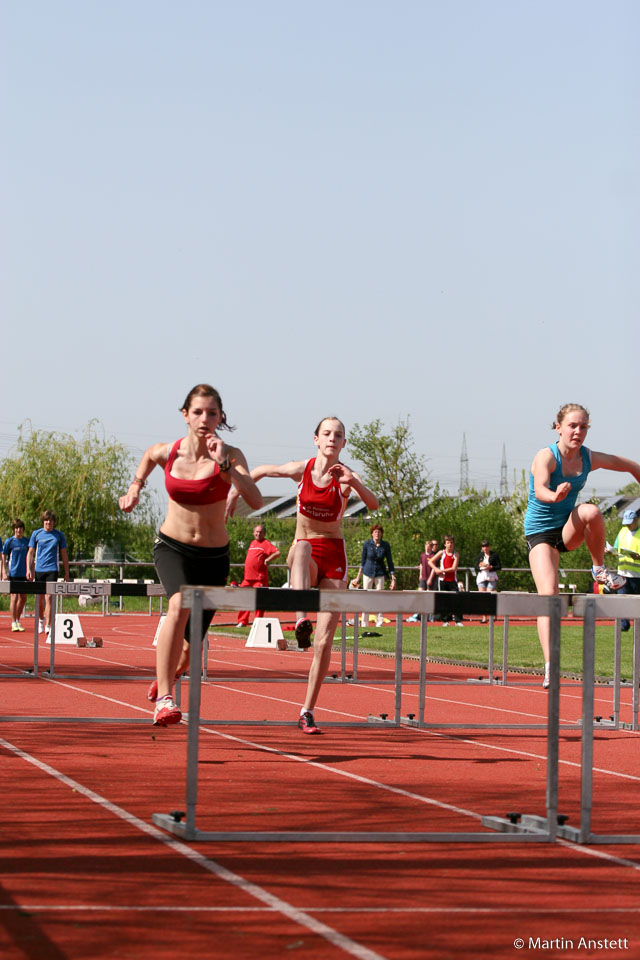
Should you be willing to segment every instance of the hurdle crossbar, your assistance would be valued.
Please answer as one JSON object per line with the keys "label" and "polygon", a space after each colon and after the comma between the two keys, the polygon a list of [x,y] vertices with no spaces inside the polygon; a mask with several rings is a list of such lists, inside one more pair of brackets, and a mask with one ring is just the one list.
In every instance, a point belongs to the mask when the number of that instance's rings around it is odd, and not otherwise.
{"label": "hurdle crossbar", "polygon": [[[191,841],[244,842],[376,842],[383,843],[426,842],[549,842],[556,840],[558,825],[559,680],[561,616],[566,606],[566,598],[518,594],[518,608],[530,615],[550,616],[551,642],[551,684],[549,689],[547,737],[546,818],[525,818],[517,825],[500,817],[487,817],[482,820],[487,832],[330,832],[202,831],[196,825],[198,790],[198,761],[201,697],[201,670],[193,670],[190,687],[187,746],[186,812],[153,813],[153,823],[178,836]],[[354,600],[346,591],[287,590],[262,588],[189,587],[182,587],[182,608],[191,610],[191,639],[192,663],[199,664],[202,656],[202,618],[204,609],[262,609],[266,611],[299,610],[319,612],[345,613],[353,610]],[[488,612],[496,611],[499,599],[501,608],[509,607],[506,595],[464,595],[397,592],[386,594],[376,591],[363,591],[358,594],[357,605],[359,610],[393,613],[419,612],[423,613],[468,611],[464,599]],[[396,650],[401,649],[401,628],[397,631]]]}

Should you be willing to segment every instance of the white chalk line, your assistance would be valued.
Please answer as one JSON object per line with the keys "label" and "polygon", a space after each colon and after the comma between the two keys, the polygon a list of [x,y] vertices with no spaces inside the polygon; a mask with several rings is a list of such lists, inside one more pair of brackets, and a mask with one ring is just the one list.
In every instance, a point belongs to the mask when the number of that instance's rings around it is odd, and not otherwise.
{"label": "white chalk line", "polygon": [[383,956],[356,942],[318,920],[302,909],[297,908],[254,883],[226,868],[149,824],[76,781],[0,737],[0,745],[45,773],[145,834],[160,842],[224,882],[228,883],[277,912],[360,960],[386,960]]}

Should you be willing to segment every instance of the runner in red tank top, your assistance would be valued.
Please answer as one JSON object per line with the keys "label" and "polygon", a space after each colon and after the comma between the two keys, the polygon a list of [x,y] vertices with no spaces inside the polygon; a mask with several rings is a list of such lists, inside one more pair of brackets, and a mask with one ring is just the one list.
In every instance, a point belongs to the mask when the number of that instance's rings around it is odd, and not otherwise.
{"label": "runner in red tank top", "polygon": [[[298,482],[298,507],[295,540],[288,554],[287,562],[290,569],[290,586],[295,589],[347,589],[347,561],[341,529],[341,519],[351,492],[355,493],[371,511],[378,508],[378,499],[362,482],[358,475],[340,462],[339,457],[346,444],[345,427],[339,419],[330,416],[319,423],[314,436],[317,454],[312,460],[291,461],[280,465],[261,465],[250,472],[254,482],[266,477],[285,477]],[[317,617],[314,645],[314,655],[310,670],[306,698],[301,710],[298,725],[305,733],[317,734],[321,731],[315,726],[313,712],[323,680],[328,671],[334,635],[340,614],[320,612]],[[304,612],[300,612],[295,628],[299,646],[309,646],[313,625]],[[233,513],[238,494],[232,490],[228,499],[228,512]]]}
{"label": "runner in red tank top", "polygon": [[223,585],[226,581],[229,564],[228,537],[225,522],[227,493],[232,488],[255,510],[263,504],[261,494],[250,477],[246,460],[241,450],[226,444],[218,435],[218,430],[228,426],[219,392],[209,384],[199,384],[189,392],[181,409],[188,435],[173,444],[160,443],[150,446],[144,453],[126,494],[119,498],[120,509],[130,513],[139,502],[141,490],[157,465],[165,471],[165,482],[169,496],[167,515],[160,529],[154,545],[154,564],[168,597],[168,610],[158,637],[156,656],[157,679],[151,686],[146,697],[155,703],[154,723],[160,727],[180,722],[181,712],[173,700],[173,688],[176,677],[187,669],[189,658],[185,634],[189,613],[181,608],[180,585],[187,584]]}
{"label": "runner in red tank top", "polygon": [[[439,589],[443,591],[458,592],[457,574],[459,555],[455,550],[453,536],[445,536],[444,541],[445,547],[429,559],[430,566],[436,573],[439,579]],[[452,615],[451,617],[459,628],[463,626],[461,615]],[[444,621],[443,626],[448,626],[448,619]]]}

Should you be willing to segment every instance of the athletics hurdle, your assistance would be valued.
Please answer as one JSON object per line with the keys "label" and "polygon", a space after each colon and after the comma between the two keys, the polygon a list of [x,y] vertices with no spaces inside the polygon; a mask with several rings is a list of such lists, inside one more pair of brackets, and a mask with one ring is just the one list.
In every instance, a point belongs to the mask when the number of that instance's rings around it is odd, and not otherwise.
{"label": "athletics hurdle", "polygon": [[[61,674],[55,672],[56,613],[59,601],[66,597],[78,598],[87,595],[103,597],[103,602],[111,596],[165,596],[163,585],[152,582],[114,581],[65,581],[43,582],[13,580],[0,582],[0,594],[21,594],[50,595],[54,597],[52,613],[48,669],[42,669],[42,674],[49,678],[64,679],[92,679],[85,674]],[[22,677],[38,677],[40,668],[39,663],[39,645],[38,618],[34,616],[34,633],[33,666],[10,674],[0,674],[3,679]],[[96,679],[115,680],[141,680],[140,675],[130,676],[100,674]]]}
{"label": "athletics hurdle", "polygon": [[[549,615],[551,627],[551,682],[548,699],[546,801],[546,818],[524,817],[517,823],[497,817],[482,817],[482,823],[487,832],[345,832],[201,831],[196,825],[198,782],[198,759],[201,695],[201,670],[192,671],[188,718],[186,812],[156,813],[152,815],[153,823],[171,833],[189,841],[250,842],[377,842],[552,842],[557,838],[558,820],[559,688],[561,614],[566,604],[565,598],[531,596],[527,601],[535,615]],[[345,613],[353,611],[354,599],[345,591],[289,590],[261,588],[213,588],[188,586],[182,588],[182,607],[190,609],[192,662],[199,664],[202,656],[202,617],[204,609],[296,611]],[[425,615],[447,611],[448,602],[438,594],[405,592],[383,594],[377,591],[359,592],[356,603],[359,611],[393,613],[419,612],[423,614],[422,627],[426,632]],[[473,610],[478,600],[496,602],[492,595],[471,596]],[[454,600],[464,601],[464,596]],[[401,649],[401,626],[399,633]]]}
{"label": "athletics hurdle", "polygon": [[640,667],[640,597],[632,595],[612,596],[599,595],[595,596],[581,596],[573,603],[576,616],[583,618],[583,685],[581,763],[581,803],[580,826],[576,828],[565,825],[558,828],[558,835],[578,843],[607,844],[640,844],[640,834],[594,834],[591,830],[591,823],[593,796],[593,743],[594,725],[593,720],[595,673],[595,625],[597,617],[633,620],[632,720],[627,729],[638,731]]}

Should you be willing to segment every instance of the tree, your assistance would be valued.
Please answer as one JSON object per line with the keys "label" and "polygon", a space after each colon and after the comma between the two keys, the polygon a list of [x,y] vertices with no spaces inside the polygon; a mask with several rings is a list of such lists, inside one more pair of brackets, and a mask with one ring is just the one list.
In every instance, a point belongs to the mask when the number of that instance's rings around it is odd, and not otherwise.
{"label": "tree", "polygon": [[118,506],[118,496],[127,489],[136,464],[135,456],[116,440],[106,440],[102,425],[93,419],[88,423],[80,441],[65,433],[33,430],[29,423],[21,425],[15,452],[0,462],[0,520],[6,530],[17,515],[25,522],[27,533],[40,526],[42,510],[51,509],[57,516],[57,525],[65,533],[70,557],[92,558],[96,544],[115,541],[127,550],[149,540],[149,531],[156,527],[156,509],[149,492],[143,491],[135,517],[122,513]]}
{"label": "tree", "polygon": [[392,520],[399,520],[403,523],[423,506],[428,496],[430,486],[423,456],[415,455],[409,415],[405,420],[399,419],[389,434],[383,433],[383,423],[378,419],[362,426],[355,424],[349,438],[349,447],[355,458],[364,466],[364,481],[379,498],[384,509]]}

